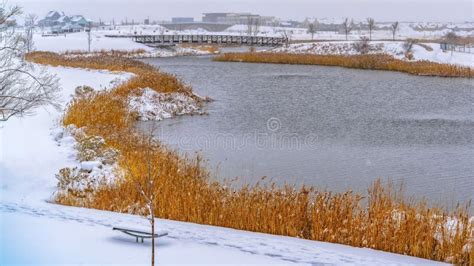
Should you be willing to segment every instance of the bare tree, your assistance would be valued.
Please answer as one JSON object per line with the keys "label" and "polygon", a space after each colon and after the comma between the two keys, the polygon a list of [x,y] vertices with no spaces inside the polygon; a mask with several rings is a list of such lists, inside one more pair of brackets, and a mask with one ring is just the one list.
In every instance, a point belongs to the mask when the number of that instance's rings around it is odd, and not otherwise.
{"label": "bare tree", "polygon": [[132,166],[125,162],[128,171],[134,183],[135,187],[141,198],[140,215],[146,218],[150,222],[152,238],[151,236],[152,246],[151,266],[155,265],[155,211],[156,211],[158,196],[157,185],[161,176],[160,168],[156,163],[156,159],[159,155],[159,145],[154,138],[154,133],[156,129],[156,125],[154,123],[148,134],[143,134],[137,145],[137,150],[141,151],[138,156],[140,156],[140,160],[139,165]]}
{"label": "bare tree", "polygon": [[27,52],[31,52],[32,51],[34,47],[34,43],[33,39],[34,31],[38,17],[34,14],[30,14],[26,16],[25,21],[25,44]]}
{"label": "bare tree", "polygon": [[374,30],[375,26],[375,20],[372,18],[367,18],[367,22],[369,33],[369,40],[372,40],[372,31]]}
{"label": "bare tree", "polygon": [[260,30],[261,22],[259,18],[254,18],[253,29],[253,35],[256,36],[259,34]]}
{"label": "bare tree", "polygon": [[285,41],[285,46],[288,47],[289,47],[290,44],[292,40],[293,32],[292,30],[288,29],[284,29],[283,31],[282,29],[281,35],[283,39],[284,37]]}
{"label": "bare tree", "polygon": [[346,40],[348,40],[348,36],[353,29],[354,27],[354,23],[352,19],[349,22],[349,18],[345,18],[344,22],[342,24],[343,29],[345,34]]}
{"label": "bare tree", "polygon": [[166,31],[166,28],[165,27],[160,25],[159,28],[160,35],[164,35]]}
{"label": "bare tree", "polygon": [[445,41],[450,44],[458,44],[459,40],[460,39],[458,35],[455,34],[457,33],[450,31],[452,32],[447,33],[444,37]]}
{"label": "bare tree", "polygon": [[248,36],[252,36],[253,35],[254,25],[254,18],[251,16],[247,16],[247,34]]}
{"label": "bare tree", "polygon": [[410,60],[413,59],[413,49],[414,45],[418,42],[414,39],[412,39],[408,38],[403,44],[404,54],[405,52],[405,57]]}
{"label": "bare tree", "polygon": [[318,21],[316,20],[312,21],[314,22],[310,22],[309,21],[308,26],[307,32],[311,34],[311,40],[315,39],[314,38],[314,35],[317,31],[318,25]]}
{"label": "bare tree", "polygon": [[454,53],[455,47],[458,43],[459,45],[461,41],[461,39],[455,32],[451,31],[452,32],[447,33],[444,37],[445,42],[448,44],[447,47],[450,51],[451,49],[451,55]]}
{"label": "bare tree", "polygon": [[396,34],[399,29],[399,22],[397,21],[391,24],[391,29],[392,33],[393,41],[395,41]]}
{"label": "bare tree", "polygon": [[44,70],[35,69],[33,65],[25,60],[25,54],[27,51],[27,46],[24,34],[18,33],[11,29],[9,21],[21,14],[21,9],[17,6],[9,8],[4,4],[0,4],[0,121],[4,122],[15,116],[19,117],[32,114],[35,109],[42,106],[51,105],[58,107],[56,100],[59,89],[57,80],[54,76],[49,74]]}
{"label": "bare tree", "polygon": [[279,27],[280,27],[281,23],[279,20],[275,19],[271,24],[273,32],[274,33],[276,33],[277,32]]}

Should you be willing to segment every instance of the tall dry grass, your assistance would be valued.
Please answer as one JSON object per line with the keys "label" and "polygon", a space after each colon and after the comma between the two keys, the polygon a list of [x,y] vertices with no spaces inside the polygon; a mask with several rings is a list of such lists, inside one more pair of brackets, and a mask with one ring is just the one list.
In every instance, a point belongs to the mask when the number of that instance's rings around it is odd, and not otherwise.
{"label": "tall dry grass", "polygon": [[455,65],[435,63],[428,61],[408,61],[396,59],[389,55],[321,55],[301,54],[279,53],[226,53],[218,56],[214,58],[215,61],[228,62],[270,63],[279,64],[294,64],[311,65],[338,66],[348,68],[395,71],[402,72],[414,75],[427,76],[454,77],[463,77],[472,78],[474,75],[474,69],[467,67],[463,67]]}
{"label": "tall dry grass", "polygon": [[138,57],[146,55],[147,51],[145,49],[123,50],[106,50],[102,50],[94,51],[90,53],[86,51],[82,50],[70,50],[63,53],[63,55],[67,56],[68,57],[79,57],[100,56],[109,56],[120,57],[131,58]]}
{"label": "tall dry grass", "polygon": [[[100,92],[73,101],[68,107],[63,120],[65,126],[71,124],[85,128],[87,134],[100,136],[104,138],[108,146],[117,149],[121,155],[119,165],[129,170],[123,179],[115,184],[102,187],[95,192],[93,198],[85,203],[84,207],[128,213],[138,213],[143,199],[137,191],[133,177],[145,176],[150,153],[154,157],[150,159],[160,170],[159,181],[153,184],[158,197],[155,213],[161,218],[281,235],[369,248],[459,264],[472,264],[474,256],[471,236],[474,225],[469,220],[467,206],[450,211],[430,207],[423,201],[406,201],[397,189],[377,181],[363,194],[351,192],[335,193],[304,187],[266,185],[244,186],[237,189],[209,180],[209,173],[203,165],[200,157],[184,157],[158,142],[149,145],[134,128],[133,118],[128,115],[125,95],[137,86],[153,87],[165,91],[191,91],[172,76],[157,71],[139,62],[113,58],[98,58],[92,62],[78,58],[70,59],[47,53],[36,53],[28,57],[37,63],[130,72],[139,76],[140,82],[126,82],[109,91]],[[61,195],[56,198],[58,204],[78,205],[73,195]],[[143,152],[148,149],[154,149],[152,153]]]}

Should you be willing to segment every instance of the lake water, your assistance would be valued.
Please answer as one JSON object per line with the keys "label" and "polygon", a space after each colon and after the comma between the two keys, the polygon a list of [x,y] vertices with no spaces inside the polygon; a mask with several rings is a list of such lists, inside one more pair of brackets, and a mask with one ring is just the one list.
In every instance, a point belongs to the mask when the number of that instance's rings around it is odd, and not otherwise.
{"label": "lake water", "polygon": [[175,74],[185,82],[191,85],[196,93],[216,100],[206,106],[208,116],[190,116],[160,121],[158,133],[160,139],[183,152],[201,151],[217,178],[241,177],[241,182],[255,183],[263,176],[267,176],[277,183],[305,184],[337,191],[352,189],[363,192],[376,178],[390,179],[396,182],[403,182],[409,195],[425,197],[434,203],[450,206],[457,201],[465,202],[474,198],[474,84],[472,80],[425,77],[419,77],[393,72],[355,70],[331,67],[211,62],[210,57],[181,57],[144,60],[167,72]]}

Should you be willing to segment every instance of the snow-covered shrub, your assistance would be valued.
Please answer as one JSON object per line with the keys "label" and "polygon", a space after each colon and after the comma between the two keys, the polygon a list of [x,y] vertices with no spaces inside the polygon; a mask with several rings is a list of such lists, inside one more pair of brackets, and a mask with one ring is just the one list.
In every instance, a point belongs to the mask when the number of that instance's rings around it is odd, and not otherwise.
{"label": "snow-covered shrub", "polygon": [[94,191],[94,181],[89,178],[89,173],[82,171],[76,167],[72,168],[64,168],[60,170],[56,177],[58,181],[57,185],[58,193],[67,193],[77,198],[85,198],[86,196]]}
{"label": "snow-covered shrub", "polygon": [[353,48],[357,53],[362,54],[368,54],[372,49],[369,38],[365,37],[362,37],[361,36],[360,41],[352,43]]}
{"label": "snow-covered shrub", "polygon": [[118,159],[119,153],[117,150],[106,146],[105,140],[103,138],[96,136],[88,136],[79,140],[76,146],[77,152],[77,158],[80,162],[95,161],[99,161],[105,165],[112,165],[116,163]]}
{"label": "snow-covered shrub", "polygon": [[201,104],[199,100],[181,93],[159,93],[154,90],[149,88],[140,89],[135,92],[129,98],[129,109],[131,113],[135,114],[138,119],[143,121],[152,120],[161,120],[181,115],[192,114],[200,114],[204,113],[200,109]]}
{"label": "snow-covered shrub", "polygon": [[85,86],[80,86],[76,87],[75,92],[74,98],[81,98],[86,97],[94,93],[95,90],[92,87],[84,85]]}
{"label": "snow-covered shrub", "polygon": [[407,39],[403,44],[402,46],[404,51],[405,57],[405,58],[409,60],[413,60],[414,59],[413,50],[414,45],[418,42],[414,39]]}
{"label": "snow-covered shrub", "polygon": [[104,165],[100,162],[94,161],[89,162],[83,162],[80,167],[69,167],[61,169],[57,175],[56,173],[56,178],[58,181],[57,186],[56,197],[67,197],[71,200],[74,200],[76,204],[83,206],[98,190],[100,188],[113,184],[116,179],[117,172],[115,166],[108,166]]}
{"label": "snow-covered shrub", "polygon": [[107,148],[103,150],[100,155],[101,161],[103,164],[107,165],[111,165],[117,162],[118,161],[119,153],[116,149],[111,148]]}
{"label": "snow-covered shrub", "polygon": [[93,160],[100,155],[100,150],[102,150],[104,145],[105,145],[105,141],[103,138],[95,136],[91,136],[83,139],[79,141],[76,148],[78,149],[77,159],[82,162],[83,161],[89,161]]}

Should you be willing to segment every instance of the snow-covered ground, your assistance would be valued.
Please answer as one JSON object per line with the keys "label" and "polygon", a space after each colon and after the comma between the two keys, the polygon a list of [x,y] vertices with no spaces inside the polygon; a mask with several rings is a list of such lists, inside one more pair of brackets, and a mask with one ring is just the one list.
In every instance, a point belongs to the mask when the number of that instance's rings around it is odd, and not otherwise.
{"label": "snow-covered ground", "polygon": [[[146,228],[147,221],[137,216],[55,205],[47,202],[56,188],[55,174],[60,168],[76,165],[73,147],[69,145],[58,145],[53,134],[62,111],[49,108],[39,109],[35,115],[20,119],[14,118],[0,126],[0,265],[19,264],[41,264],[45,265],[58,264],[147,264],[150,258],[150,242],[135,243],[135,239],[112,230],[112,226],[120,226],[136,228]],[[159,239],[157,243],[157,264],[218,264],[307,265],[331,264],[336,265],[394,265],[417,264],[434,265],[436,262],[378,251],[286,237],[239,231],[230,229],[164,220],[158,219],[157,228],[168,232],[169,236]],[[96,71],[91,71],[58,67],[49,67],[50,71],[58,75],[63,89],[61,101],[64,105],[70,100],[75,88],[81,85],[87,85],[97,88],[110,87],[112,81],[117,79],[124,80],[131,75]]]}
{"label": "snow-covered ground", "polygon": [[[413,50],[413,60],[426,60],[439,63],[455,64],[463,66],[474,67],[474,47],[473,49],[473,53],[449,52],[444,52],[437,43],[422,43],[423,46],[419,45],[414,45]],[[354,41],[331,41],[329,42],[311,42],[307,43],[293,44],[288,47],[282,47],[274,49],[275,52],[281,52],[305,54],[317,54],[322,55],[327,54],[348,55],[359,54],[353,47]],[[392,55],[397,58],[402,59],[406,56],[404,56],[403,42],[378,41],[374,41],[369,43],[373,48],[372,53],[384,53]],[[422,46],[432,47],[429,50]]]}
{"label": "snow-covered ground", "polygon": [[[159,48],[154,48],[135,42],[131,39],[125,38],[110,38],[105,36],[108,32],[92,32],[91,45],[91,51],[95,52],[115,50],[128,51],[144,50],[146,54],[140,54],[141,57],[167,57],[181,55],[199,55],[208,54],[207,52],[190,48],[179,47]],[[53,36],[43,35],[39,33],[34,34],[35,49],[41,51],[48,51],[60,53],[70,51],[88,51],[88,35],[84,32],[80,32]]]}

